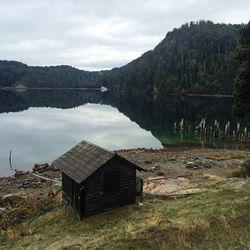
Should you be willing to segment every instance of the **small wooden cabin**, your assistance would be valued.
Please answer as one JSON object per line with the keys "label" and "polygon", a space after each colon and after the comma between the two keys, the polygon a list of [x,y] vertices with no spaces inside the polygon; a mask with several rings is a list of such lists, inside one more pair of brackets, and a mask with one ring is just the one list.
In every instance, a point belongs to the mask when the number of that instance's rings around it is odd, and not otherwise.
{"label": "small wooden cabin", "polygon": [[144,169],[113,152],[109,151],[86,141],[82,141],[52,163],[54,166],[61,170],[62,174],[62,183],[63,197],[77,212],[80,218],[101,212],[113,208],[123,206],[130,204],[135,204],[138,191],[136,188],[136,170],[144,171]]}

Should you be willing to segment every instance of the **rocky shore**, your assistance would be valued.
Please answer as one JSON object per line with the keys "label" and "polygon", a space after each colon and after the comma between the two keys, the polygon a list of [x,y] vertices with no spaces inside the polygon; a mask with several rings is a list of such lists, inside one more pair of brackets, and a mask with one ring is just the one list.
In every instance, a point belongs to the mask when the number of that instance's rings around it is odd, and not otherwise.
{"label": "rocky shore", "polygon": [[142,149],[122,150],[118,151],[119,154],[145,168],[148,172],[139,174],[144,179],[151,177],[162,176],[175,177],[180,176],[191,175],[198,178],[203,174],[210,174],[223,177],[239,169],[244,160],[250,158],[250,150],[231,150],[221,149],[199,148],[191,148],[179,147],[177,148],[173,148],[156,150],[146,149]]}
{"label": "rocky shore", "polygon": [[30,198],[41,199],[57,193],[61,188],[60,172],[47,164],[35,164],[32,171],[27,171],[15,170],[15,174],[11,177],[4,177],[0,178],[0,213],[12,208],[17,203],[22,200]]}
{"label": "rocky shore", "polygon": [[[110,249],[110,242],[112,242],[115,250],[120,242],[124,249],[133,249],[135,245],[142,249],[186,249],[187,244],[192,249],[201,249],[209,243],[208,249],[235,249],[236,245],[243,249],[248,249],[250,232],[249,201],[250,182],[248,178],[243,178],[242,171],[242,164],[249,170],[250,162],[246,160],[250,158],[250,151],[214,149],[188,148],[183,147],[160,150],[137,149],[127,150],[120,150],[116,152],[145,168],[148,172],[139,172],[138,174],[144,181],[144,193],[142,203],[138,206],[127,206],[86,218],[80,222],[72,210],[61,205],[61,173],[47,164],[36,166],[32,172],[17,172],[14,177],[0,178],[0,249]],[[158,247],[160,242],[162,247]]]}
{"label": "rocky shore", "polygon": [[[238,170],[245,159],[250,158],[250,151],[246,150],[242,151],[238,150],[211,149],[193,148],[181,148],[162,149],[160,150],[142,149],[120,150],[117,153],[141,166],[147,170],[147,172],[141,172],[137,174],[144,180],[144,191],[156,194],[164,194],[169,195],[181,192],[193,190],[199,191],[196,186],[210,178],[221,179],[228,177],[234,172]],[[6,177],[0,178],[0,208],[4,205],[3,201],[5,196],[9,197],[8,201],[12,195],[13,199],[17,196],[24,197],[30,197],[39,199],[52,194],[60,190],[61,173],[47,164],[39,165],[35,165],[32,172],[17,171],[13,177]]]}

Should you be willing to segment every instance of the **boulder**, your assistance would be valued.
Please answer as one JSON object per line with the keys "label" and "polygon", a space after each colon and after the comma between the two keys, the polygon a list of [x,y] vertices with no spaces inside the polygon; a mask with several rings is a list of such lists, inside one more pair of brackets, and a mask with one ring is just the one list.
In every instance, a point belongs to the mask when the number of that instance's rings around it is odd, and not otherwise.
{"label": "boulder", "polygon": [[56,166],[52,164],[50,167],[51,170],[55,171],[59,171],[59,170]]}
{"label": "boulder", "polygon": [[31,180],[27,179],[22,181],[21,180],[19,187],[17,188],[36,188],[40,187],[38,188],[42,187],[42,181],[40,180],[35,180],[37,179]]}
{"label": "boulder", "polygon": [[158,165],[154,165],[156,166],[152,166],[150,169],[151,172],[155,172],[155,171],[160,169],[160,166]]}
{"label": "boulder", "polygon": [[155,172],[156,168],[155,166],[151,167],[150,170],[151,172]]}
{"label": "boulder", "polygon": [[193,169],[194,167],[194,162],[187,162],[186,167],[188,169]]}
{"label": "boulder", "polygon": [[203,168],[212,168],[212,163],[208,162],[204,162],[203,166],[205,167]]}
{"label": "boulder", "polygon": [[210,168],[211,166],[211,164],[206,162],[204,162],[201,160],[197,158],[195,160],[191,162],[187,162],[186,167],[187,169],[191,169],[195,170],[205,168],[203,167],[207,168]]}
{"label": "boulder", "polygon": [[29,172],[28,171],[24,171],[15,169],[15,173],[14,176],[15,178],[19,178],[24,176],[28,174]]}
{"label": "boulder", "polygon": [[51,170],[51,169],[48,163],[43,163],[45,164],[35,164],[33,168],[33,172],[39,172],[40,173]]}
{"label": "boulder", "polygon": [[196,159],[194,162],[194,167],[196,167],[196,169],[201,169],[203,167],[203,163],[200,159]]}
{"label": "boulder", "polygon": [[165,174],[162,170],[158,170],[157,173],[158,176],[163,176]]}
{"label": "boulder", "polygon": [[234,178],[231,178],[225,179],[221,181],[221,186],[226,189],[231,189],[235,190],[239,189],[247,183],[247,180],[242,178],[232,177]]}

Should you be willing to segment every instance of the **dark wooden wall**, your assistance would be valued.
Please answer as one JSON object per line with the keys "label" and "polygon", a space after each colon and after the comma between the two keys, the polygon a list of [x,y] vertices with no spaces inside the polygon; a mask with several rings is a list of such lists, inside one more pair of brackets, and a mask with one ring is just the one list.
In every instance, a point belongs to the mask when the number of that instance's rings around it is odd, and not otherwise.
{"label": "dark wooden wall", "polygon": [[69,177],[63,173],[62,174],[62,187],[63,193],[67,196],[67,200],[68,198],[71,202],[72,198],[72,190],[73,186],[72,184],[73,180]]}
{"label": "dark wooden wall", "polygon": [[71,207],[75,209],[78,213],[80,216],[81,214],[81,210],[82,210],[81,206],[80,199],[78,198],[80,194],[80,189],[81,185],[78,184],[73,180],[69,177],[63,173],[62,174],[62,188],[63,192],[66,197],[66,198],[70,203]]}
{"label": "dark wooden wall", "polygon": [[[94,173],[83,183],[85,191],[85,199],[81,202],[84,206],[84,216],[91,215],[112,208],[126,205],[135,203],[136,189],[136,169],[128,162],[118,157],[115,157],[109,161]],[[104,193],[104,177],[106,173],[109,173],[113,171],[120,171],[120,186],[118,190],[114,192],[110,193]]]}

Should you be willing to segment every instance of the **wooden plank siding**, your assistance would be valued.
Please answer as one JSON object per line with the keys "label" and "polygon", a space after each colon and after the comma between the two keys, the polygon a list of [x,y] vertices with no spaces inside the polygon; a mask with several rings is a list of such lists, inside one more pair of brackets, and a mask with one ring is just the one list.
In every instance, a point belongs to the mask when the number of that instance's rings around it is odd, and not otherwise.
{"label": "wooden plank siding", "polygon": [[[88,178],[86,180],[84,183],[85,193],[85,199],[83,203],[85,208],[84,216],[90,215],[113,208],[135,203],[136,185],[136,170],[129,162],[117,157],[115,157],[106,163]],[[104,193],[104,178],[105,174],[114,171],[120,171],[120,185],[118,190],[114,192],[110,193]]]}
{"label": "wooden plank siding", "polygon": [[62,171],[62,182],[63,198],[65,197],[72,207],[78,214],[80,218],[113,208],[131,204],[134,204],[136,200],[136,170],[141,171],[145,171],[144,169],[132,162],[122,157],[115,152],[109,151],[86,141],[82,141],[64,154],[51,164]]}
{"label": "wooden plank siding", "polygon": [[68,200],[72,201],[73,185],[74,181],[72,179],[62,172],[62,190],[64,194]]}

